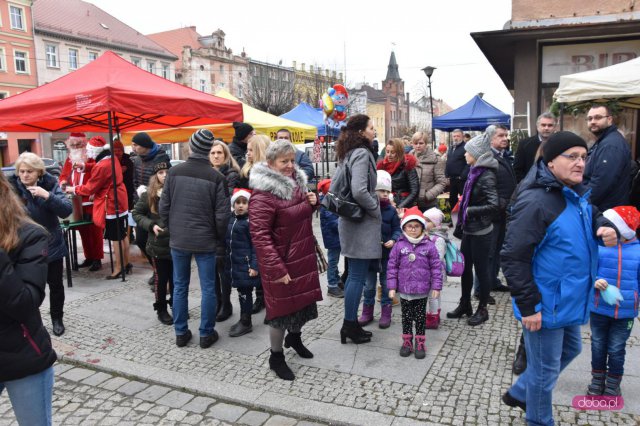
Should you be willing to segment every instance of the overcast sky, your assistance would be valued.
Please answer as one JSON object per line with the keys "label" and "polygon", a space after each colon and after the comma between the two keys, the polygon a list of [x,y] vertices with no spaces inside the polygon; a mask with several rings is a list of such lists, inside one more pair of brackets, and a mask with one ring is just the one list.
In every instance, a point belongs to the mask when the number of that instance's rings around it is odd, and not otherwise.
{"label": "overcast sky", "polygon": [[428,65],[438,68],[432,77],[432,89],[434,98],[442,98],[455,108],[463,104],[480,91],[485,93],[484,99],[505,112],[511,113],[513,100],[506,88],[470,36],[471,32],[500,30],[511,17],[511,0],[480,1],[476,0],[388,0],[316,2],[287,0],[283,1],[238,1],[186,0],[174,1],[142,0],[88,0],[140,32],[146,34],[195,25],[202,36],[221,28],[226,34],[226,45],[238,55],[243,49],[254,59],[291,66],[291,61],[344,71],[346,58],[346,78],[349,85],[360,82],[379,83],[385,78],[391,50],[395,50],[401,78],[405,81],[405,89],[415,101],[426,89],[426,77],[420,69]]}

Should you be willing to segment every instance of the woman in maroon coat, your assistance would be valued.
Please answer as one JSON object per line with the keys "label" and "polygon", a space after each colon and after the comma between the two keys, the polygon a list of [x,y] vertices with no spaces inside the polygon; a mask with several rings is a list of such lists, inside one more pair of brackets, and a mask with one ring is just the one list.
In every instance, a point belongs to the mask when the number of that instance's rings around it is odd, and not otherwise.
{"label": "woman in maroon coat", "polygon": [[[277,140],[269,145],[266,154],[267,162],[254,165],[250,177],[250,186],[253,190],[249,208],[250,229],[258,260],[259,271],[262,281],[266,311],[265,323],[270,325],[271,356],[268,364],[282,380],[294,380],[294,374],[285,362],[282,345],[293,348],[302,358],[310,358],[314,356],[301,342],[301,328],[306,322],[318,316],[316,301],[322,300],[315,250],[315,240],[312,229],[312,214],[318,203],[316,195],[308,191],[306,175],[295,165],[295,147],[287,140]],[[285,338],[285,329],[288,333]]]}

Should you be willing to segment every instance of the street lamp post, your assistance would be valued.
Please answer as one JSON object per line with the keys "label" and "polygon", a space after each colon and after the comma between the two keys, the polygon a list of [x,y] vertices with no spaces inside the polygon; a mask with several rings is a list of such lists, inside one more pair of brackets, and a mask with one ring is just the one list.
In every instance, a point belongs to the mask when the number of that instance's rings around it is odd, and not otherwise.
{"label": "street lamp post", "polygon": [[433,105],[433,101],[431,87],[431,77],[433,73],[436,68],[434,67],[428,66],[422,69],[426,75],[428,79],[429,97],[430,101],[431,123],[432,147],[434,150],[436,142],[435,137],[435,130],[433,126],[434,112]]}

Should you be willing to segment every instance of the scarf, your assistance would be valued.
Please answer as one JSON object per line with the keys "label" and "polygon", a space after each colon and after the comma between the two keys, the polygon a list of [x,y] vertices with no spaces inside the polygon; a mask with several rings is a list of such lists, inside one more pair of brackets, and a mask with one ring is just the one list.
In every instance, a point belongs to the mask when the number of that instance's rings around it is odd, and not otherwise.
{"label": "scarf", "polygon": [[385,157],[382,161],[378,162],[377,167],[378,170],[382,170],[386,171],[392,176],[397,172],[399,167],[403,164],[403,161],[398,161],[390,162]]}
{"label": "scarf", "polygon": [[379,199],[380,205],[381,208],[385,208],[390,205],[391,205],[391,200],[389,199]]}
{"label": "scarf", "polygon": [[425,233],[421,234],[421,236],[417,238],[413,238],[407,235],[403,230],[403,234],[407,241],[414,245],[419,243],[424,239],[425,235]]}
{"label": "scarf", "polygon": [[463,227],[466,221],[467,214],[467,209],[470,201],[471,193],[475,184],[479,178],[484,172],[487,169],[483,167],[471,167],[467,180],[464,187],[462,197],[460,203],[459,218],[460,216],[460,222]]}
{"label": "scarf", "polygon": [[152,149],[146,154],[144,155],[140,155],[141,160],[146,162],[154,158],[155,156],[158,152],[160,148],[160,146],[159,145],[154,143],[154,145]]}

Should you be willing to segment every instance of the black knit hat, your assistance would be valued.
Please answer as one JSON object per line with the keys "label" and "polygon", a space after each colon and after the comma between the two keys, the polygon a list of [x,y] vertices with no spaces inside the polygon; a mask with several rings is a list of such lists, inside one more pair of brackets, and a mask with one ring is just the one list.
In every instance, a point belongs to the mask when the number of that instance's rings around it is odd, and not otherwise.
{"label": "black knit hat", "polygon": [[578,146],[588,149],[586,142],[579,136],[569,131],[561,131],[551,135],[547,141],[542,144],[542,154],[544,163],[547,164],[568,149]]}
{"label": "black knit hat", "polygon": [[206,129],[200,129],[193,133],[190,138],[189,145],[192,152],[197,154],[204,155],[208,155],[210,151],[214,141],[214,135],[210,130]]}
{"label": "black knit hat", "polygon": [[144,132],[141,132],[133,136],[132,141],[134,143],[145,148],[153,148],[153,147],[155,143],[154,142],[148,134]]}
{"label": "black knit hat", "polygon": [[235,130],[235,137],[240,141],[244,140],[254,129],[250,124],[246,123],[239,122],[235,122],[234,121],[233,126]]}
{"label": "black knit hat", "polygon": [[155,174],[161,170],[167,170],[172,167],[171,166],[170,162],[163,161],[156,164],[153,169],[153,173]]}

